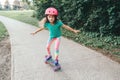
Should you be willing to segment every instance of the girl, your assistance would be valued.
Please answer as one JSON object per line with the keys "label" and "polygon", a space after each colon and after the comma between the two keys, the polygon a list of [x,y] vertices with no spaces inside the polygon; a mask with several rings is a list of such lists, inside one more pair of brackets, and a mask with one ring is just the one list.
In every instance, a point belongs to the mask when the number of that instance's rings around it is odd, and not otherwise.
{"label": "girl", "polygon": [[39,29],[32,33],[32,35],[33,35],[42,30],[46,28],[48,29],[50,33],[49,34],[49,38],[47,43],[47,47],[46,47],[48,54],[46,60],[46,61],[52,58],[50,50],[50,47],[54,40],[55,42],[55,63],[54,63],[57,67],[59,65],[58,58],[59,53],[59,49],[61,34],[61,29],[60,28],[62,27],[67,29],[75,33],[81,32],[79,30],[75,30],[68,26],[64,24],[59,20],[57,19],[58,13],[57,9],[56,9],[52,7],[49,8],[47,8],[45,12],[46,17],[42,19],[40,23],[41,25],[41,27]]}

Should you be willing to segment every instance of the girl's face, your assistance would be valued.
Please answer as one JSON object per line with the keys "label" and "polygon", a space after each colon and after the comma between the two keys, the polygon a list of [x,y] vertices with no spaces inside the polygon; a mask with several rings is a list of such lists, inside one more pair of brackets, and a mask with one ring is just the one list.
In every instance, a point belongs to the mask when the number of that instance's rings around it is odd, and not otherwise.
{"label": "girl's face", "polygon": [[48,15],[47,17],[50,23],[54,23],[55,19],[55,16],[53,15]]}

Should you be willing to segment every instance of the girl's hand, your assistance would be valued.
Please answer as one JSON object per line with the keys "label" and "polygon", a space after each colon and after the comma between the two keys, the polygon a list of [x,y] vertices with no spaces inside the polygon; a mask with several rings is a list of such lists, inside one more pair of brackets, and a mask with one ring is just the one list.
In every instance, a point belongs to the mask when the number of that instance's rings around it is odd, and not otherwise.
{"label": "girl's hand", "polygon": [[31,34],[31,35],[35,35],[37,33],[34,32],[32,33]]}
{"label": "girl's hand", "polygon": [[31,33],[31,35],[35,35],[36,34],[44,29],[44,27],[39,27],[41,28],[38,28],[35,32]]}
{"label": "girl's hand", "polygon": [[74,34],[75,32],[76,34],[80,32],[80,30],[74,30]]}

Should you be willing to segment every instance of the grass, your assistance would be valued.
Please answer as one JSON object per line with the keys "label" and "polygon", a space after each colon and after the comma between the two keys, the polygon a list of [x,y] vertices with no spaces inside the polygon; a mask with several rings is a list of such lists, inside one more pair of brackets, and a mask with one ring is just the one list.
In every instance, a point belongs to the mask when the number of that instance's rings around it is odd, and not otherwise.
{"label": "grass", "polygon": [[112,36],[98,37],[96,35],[97,33],[95,33],[94,32],[95,36],[93,36],[93,33],[88,33],[90,32],[84,32],[84,31],[77,35],[74,34],[66,30],[63,30],[63,35],[70,39],[71,39],[81,44],[91,48],[93,49],[101,52],[105,55],[112,55],[120,59],[120,36]]}
{"label": "grass", "polygon": [[32,17],[34,12],[33,10],[25,11],[27,10],[23,11],[0,11],[0,15],[10,17],[8,18],[13,18],[17,20],[19,20],[23,22],[28,23],[32,25],[38,26],[38,24],[37,19]]}
{"label": "grass", "polygon": [[8,36],[7,30],[6,29],[2,22],[0,22],[0,41],[7,36]]}
{"label": "grass", "polygon": [[[110,53],[109,54],[117,56],[119,59],[120,57],[120,36],[111,36],[101,37],[97,37],[97,34],[95,33],[90,33],[82,31],[81,32],[81,33],[77,35],[72,33],[73,32],[68,31],[64,29],[62,29],[63,35],[64,36],[70,39],[74,40],[74,41],[86,46],[101,52],[106,54]],[[19,20],[23,22],[28,23],[33,25],[38,26],[38,22],[37,19],[32,17],[33,13],[33,11],[0,11],[0,15],[2,15],[12,18]]]}

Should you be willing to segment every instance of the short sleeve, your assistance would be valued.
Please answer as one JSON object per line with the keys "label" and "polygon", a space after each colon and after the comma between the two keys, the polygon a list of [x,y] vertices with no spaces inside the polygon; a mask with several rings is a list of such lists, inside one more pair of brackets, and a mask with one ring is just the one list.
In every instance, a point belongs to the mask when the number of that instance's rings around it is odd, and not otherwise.
{"label": "short sleeve", "polygon": [[47,28],[47,23],[45,23],[44,26],[44,28]]}
{"label": "short sleeve", "polygon": [[62,27],[63,25],[63,23],[60,19],[59,21],[59,26]]}

